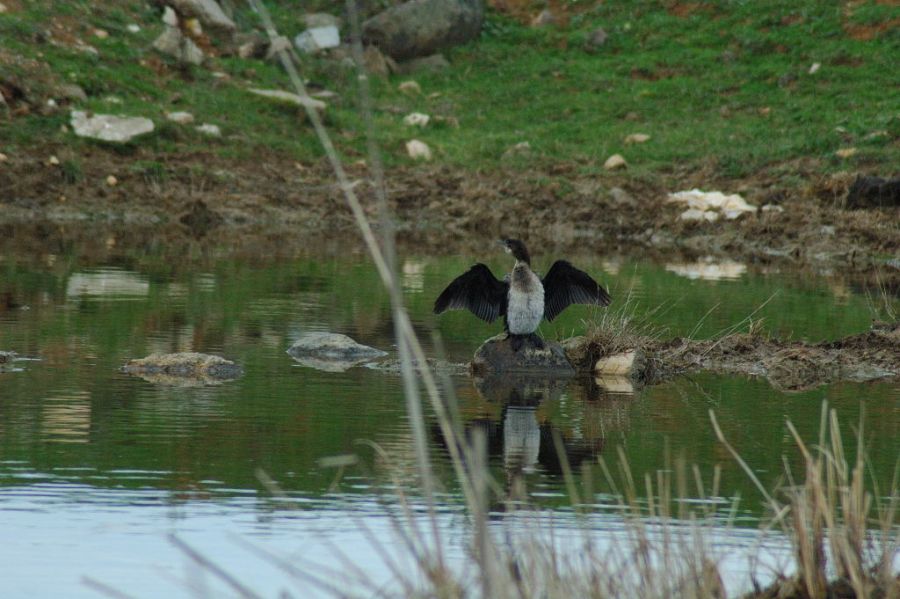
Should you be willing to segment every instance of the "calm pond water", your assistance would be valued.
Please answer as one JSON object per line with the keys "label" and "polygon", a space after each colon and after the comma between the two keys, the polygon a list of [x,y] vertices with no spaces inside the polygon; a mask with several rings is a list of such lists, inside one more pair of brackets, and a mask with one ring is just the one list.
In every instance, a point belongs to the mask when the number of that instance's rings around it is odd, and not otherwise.
{"label": "calm pond water", "polygon": [[[307,331],[340,331],[366,344],[394,352],[388,300],[373,269],[352,242],[317,245],[307,254],[272,257],[228,250],[169,255],[161,248],[83,252],[76,246],[45,253],[7,251],[0,258],[0,348],[35,360],[19,361],[0,373],[0,564],[0,596],[96,596],[83,582],[85,575],[136,596],[188,595],[200,589],[222,590],[196,569],[168,537],[176,534],[265,596],[286,588],[304,597],[304,581],[293,582],[246,545],[263,548],[302,565],[313,563],[341,569],[331,544],[339,546],[378,581],[390,575],[361,531],[363,525],[390,547],[397,544],[379,491],[389,480],[386,468],[360,440],[377,443],[410,472],[414,454],[398,376],[367,366],[329,373],[298,365],[284,351]],[[451,377],[467,427],[487,431],[492,473],[502,484],[521,479],[533,502],[565,521],[572,512],[551,439],[554,430],[562,436],[569,461],[590,473],[598,515],[591,522],[598,535],[614,535],[621,523],[602,507],[613,502],[597,465],[598,456],[614,462],[621,446],[635,473],[654,472],[677,458],[698,466],[709,480],[716,464],[722,466],[721,496],[741,498],[738,521],[749,528],[731,532],[720,544],[750,547],[756,540],[752,528],[762,513],[759,495],[714,438],[707,412],[714,409],[729,439],[769,487],[776,483],[786,457],[795,467],[799,460],[783,421],[789,417],[808,440],[816,439],[822,400],[837,408],[851,452],[851,432],[864,411],[868,455],[874,476],[887,483],[900,453],[900,386],[897,382],[844,383],[786,395],[759,379],[700,374],[636,392],[626,385],[579,381],[546,392],[541,402],[509,401],[508,391],[481,390],[465,375]],[[608,285],[616,302],[674,335],[714,336],[753,315],[772,334],[810,340],[830,339],[868,329],[877,298],[838,279],[786,271],[765,271],[732,262],[649,264],[628,258],[567,256]],[[439,332],[450,361],[466,362],[480,343],[500,330],[465,313],[429,314],[436,292],[474,261],[486,261],[497,272],[507,265],[503,254],[436,257],[403,250],[401,262],[406,299],[428,351],[434,352],[432,331]],[[213,386],[164,386],[118,372],[127,359],[176,350],[221,354],[245,367],[243,378]],[[445,461],[437,426],[432,426],[432,447],[446,502],[439,518],[459,556],[464,552],[458,488]],[[554,339],[581,332],[597,311],[577,306],[541,332]],[[358,455],[359,463],[340,472],[319,460],[349,454]],[[277,497],[259,481],[259,469],[276,481],[285,494]],[[540,256],[535,266],[544,269],[552,258]]]}

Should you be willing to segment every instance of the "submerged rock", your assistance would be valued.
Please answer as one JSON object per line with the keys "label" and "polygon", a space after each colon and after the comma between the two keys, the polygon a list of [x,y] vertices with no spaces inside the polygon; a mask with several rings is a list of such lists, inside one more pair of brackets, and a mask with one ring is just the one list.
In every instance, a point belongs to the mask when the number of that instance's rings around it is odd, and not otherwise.
{"label": "submerged rock", "polygon": [[357,343],[351,338],[345,335],[325,332],[307,333],[295,343],[286,351],[294,360],[303,365],[325,371],[340,372],[362,363],[387,355],[384,351]]}
{"label": "submerged rock", "polygon": [[182,352],[167,354],[152,354],[144,358],[131,360],[122,367],[122,372],[140,376],[152,382],[168,383],[170,379],[196,379],[201,384],[211,381],[218,381],[234,379],[240,377],[243,373],[243,369],[233,362],[218,356],[193,352]]}
{"label": "submerged rock", "polygon": [[544,348],[539,348],[526,339],[519,351],[513,351],[509,336],[504,333],[485,341],[477,350],[471,364],[471,372],[476,375],[487,375],[491,373],[508,372],[539,374],[550,374],[558,376],[570,376],[575,374],[575,370],[569,361],[562,347],[557,343],[544,340]]}

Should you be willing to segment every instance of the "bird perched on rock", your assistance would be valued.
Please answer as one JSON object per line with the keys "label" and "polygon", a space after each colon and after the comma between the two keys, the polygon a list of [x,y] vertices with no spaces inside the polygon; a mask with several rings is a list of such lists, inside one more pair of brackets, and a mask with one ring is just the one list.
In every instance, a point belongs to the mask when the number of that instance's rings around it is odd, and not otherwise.
{"label": "bird perched on rock", "polygon": [[607,291],[585,272],[576,268],[564,260],[557,260],[542,279],[530,268],[530,255],[524,243],[517,239],[504,239],[499,242],[516,260],[513,270],[501,280],[497,279],[486,265],[479,263],[452,281],[435,301],[434,313],[439,314],[448,309],[466,309],[490,324],[500,316],[505,316],[505,329],[508,333],[513,350],[518,351],[526,339],[538,348],[543,348],[543,342],[535,333],[542,319],[552,320],[571,304],[609,305],[611,298]]}

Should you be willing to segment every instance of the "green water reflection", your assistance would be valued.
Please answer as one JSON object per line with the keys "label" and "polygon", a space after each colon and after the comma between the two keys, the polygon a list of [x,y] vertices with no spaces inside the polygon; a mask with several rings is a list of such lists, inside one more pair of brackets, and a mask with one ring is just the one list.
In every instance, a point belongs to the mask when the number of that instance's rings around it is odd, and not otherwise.
{"label": "green water reflection", "polygon": [[[4,255],[0,268],[0,348],[35,358],[0,374],[0,491],[38,480],[79,481],[98,489],[170,488],[172,499],[221,497],[262,488],[254,472],[263,468],[291,494],[314,496],[333,490],[360,494],[383,476],[379,464],[358,440],[373,440],[391,451],[401,463],[413,459],[400,384],[395,375],[364,367],[332,374],[298,366],[284,352],[303,332],[321,330],[345,333],[366,344],[393,351],[388,300],[373,269],[359,252],[328,252],[277,258],[231,254],[176,256],[150,251],[110,252],[89,258],[74,251],[43,255]],[[900,386],[895,382],[833,385],[801,393],[781,394],[759,379],[698,375],[634,393],[582,380],[544,394],[541,401],[506,401],[503,395],[484,394],[465,376],[453,380],[466,423],[487,430],[497,479],[519,478],[540,503],[563,506],[568,502],[550,439],[558,431],[572,463],[590,465],[601,455],[614,459],[616,446],[622,446],[635,473],[654,472],[674,455],[710,474],[715,463],[723,465],[722,494],[747,497],[744,508],[758,510],[757,493],[715,440],[706,414],[714,408],[729,438],[768,485],[774,483],[782,469],[781,455],[797,458],[783,421],[789,416],[808,439],[815,439],[823,398],[838,409],[847,437],[865,410],[869,457],[876,477],[888,481],[900,450]],[[752,316],[774,334],[812,340],[830,339],[867,329],[873,316],[872,297],[839,280],[757,271],[737,264],[657,264],[583,257],[574,261],[599,276],[620,303],[625,296],[636,314],[676,335],[712,336]],[[461,312],[435,318],[429,313],[435,293],[480,256],[437,258],[407,253],[401,259],[403,286],[415,324],[428,344],[433,330],[439,331],[451,360],[464,362],[483,339],[500,330]],[[242,364],[246,375],[238,380],[208,387],[164,387],[117,372],[124,361],[154,352],[189,351],[219,353]],[[581,332],[595,312],[580,306],[541,331],[550,338]],[[363,466],[332,488],[336,472],[317,466],[323,456],[360,453]],[[449,467],[437,464],[447,490],[456,491]],[[607,492],[597,467],[592,466],[594,491]],[[487,262],[498,274],[506,263],[500,256]],[[436,456],[442,456],[439,434],[432,437]]]}

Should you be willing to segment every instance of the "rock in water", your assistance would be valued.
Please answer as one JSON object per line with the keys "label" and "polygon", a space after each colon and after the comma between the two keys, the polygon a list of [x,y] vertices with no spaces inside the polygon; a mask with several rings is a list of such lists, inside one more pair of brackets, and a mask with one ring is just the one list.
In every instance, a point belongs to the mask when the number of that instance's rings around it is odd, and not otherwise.
{"label": "rock in water", "polygon": [[346,335],[324,332],[308,333],[295,342],[287,351],[289,355],[302,365],[326,371],[343,371],[358,364],[384,356],[386,352],[367,346],[358,343]]}
{"label": "rock in water", "polygon": [[179,384],[178,379],[194,380],[201,384],[208,384],[238,378],[243,374],[242,368],[235,363],[218,356],[193,352],[183,352],[168,354],[152,354],[144,358],[131,360],[122,367],[122,372],[139,376],[151,382],[157,382],[167,384]]}
{"label": "rock in water", "polygon": [[386,54],[396,60],[404,60],[432,54],[440,50],[477,39],[482,26],[484,9],[482,0],[411,0],[388,9],[363,23],[363,41],[367,44],[376,45]]}
{"label": "rock in water", "polygon": [[101,114],[96,114],[89,117],[85,111],[71,111],[71,125],[76,135],[110,142],[127,142],[137,136],[154,131],[153,121],[143,117],[124,117]]}
{"label": "rock in water", "polygon": [[575,370],[567,358],[564,349],[558,344],[544,339],[544,349],[538,349],[526,339],[518,352],[513,351],[508,334],[504,333],[487,340],[477,351],[471,364],[472,373],[479,376],[502,372],[537,374],[551,374],[557,376],[570,376],[575,374]]}

